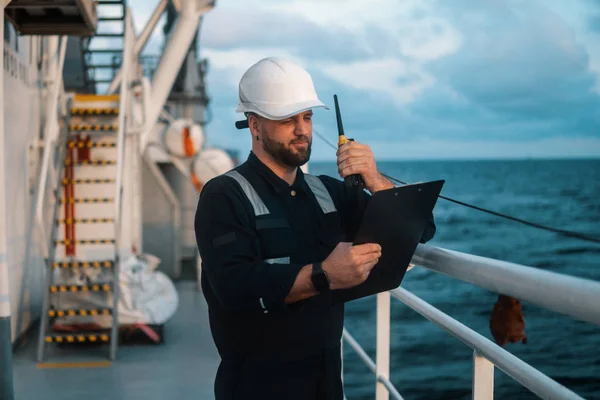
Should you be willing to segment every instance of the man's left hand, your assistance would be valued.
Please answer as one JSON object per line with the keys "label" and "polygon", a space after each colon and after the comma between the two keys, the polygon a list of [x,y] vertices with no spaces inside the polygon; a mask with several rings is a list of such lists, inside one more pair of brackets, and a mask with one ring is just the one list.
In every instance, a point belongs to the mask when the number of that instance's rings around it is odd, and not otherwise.
{"label": "man's left hand", "polygon": [[351,141],[341,146],[336,152],[337,158],[338,172],[342,178],[352,175],[357,174],[361,175],[367,189],[373,193],[382,190],[392,188],[393,184],[386,179],[378,172],[373,153],[368,145],[362,144],[355,141]]}

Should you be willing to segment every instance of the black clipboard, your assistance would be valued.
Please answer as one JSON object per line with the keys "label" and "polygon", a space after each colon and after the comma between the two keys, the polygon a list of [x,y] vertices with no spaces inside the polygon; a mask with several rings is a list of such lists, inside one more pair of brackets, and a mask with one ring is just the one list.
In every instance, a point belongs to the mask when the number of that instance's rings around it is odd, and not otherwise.
{"label": "black clipboard", "polygon": [[385,190],[374,193],[369,201],[363,217],[362,223],[354,239],[354,244],[377,243],[382,246],[382,255],[365,282],[353,288],[340,290],[336,295],[336,300],[349,301],[396,288],[400,285],[424,231],[427,221],[432,213],[445,180],[432,181],[408,185]]}

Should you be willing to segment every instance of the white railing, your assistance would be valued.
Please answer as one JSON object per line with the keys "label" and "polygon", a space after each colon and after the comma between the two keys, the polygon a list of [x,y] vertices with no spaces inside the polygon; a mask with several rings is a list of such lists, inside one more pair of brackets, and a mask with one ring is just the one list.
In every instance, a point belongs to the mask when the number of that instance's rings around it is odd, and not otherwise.
{"label": "white railing", "polygon": [[[494,365],[539,397],[545,399],[582,399],[581,397],[483,336],[402,288],[377,295],[377,360],[383,360],[381,367],[374,363],[345,329],[343,337],[377,376],[376,400],[387,400],[390,393],[396,400],[400,396],[389,380],[389,371],[390,295],[399,300],[409,307],[457,338],[473,350],[473,400],[492,400],[494,395]],[[559,312],[578,319],[600,324],[600,282],[593,281],[541,270],[521,265],[419,244],[413,258],[412,263],[449,276]]]}
{"label": "white railing", "polygon": [[[42,249],[44,255],[47,259],[49,252],[50,239],[46,232],[46,224],[43,218],[44,214],[44,206],[48,189],[47,187],[50,173],[55,172],[51,168],[55,153],[59,129],[57,118],[59,113],[64,110],[63,105],[58,102],[63,100],[64,89],[62,77],[67,41],[67,36],[60,37],[60,44],[56,41],[50,40],[51,47],[60,45],[60,50],[50,54],[57,54],[57,59],[50,62],[48,82],[52,82],[52,89],[48,92],[46,111],[46,120],[44,128],[44,147],[41,170],[36,192],[35,209],[35,225],[37,225],[41,235]],[[50,179],[50,181],[57,181],[57,179]]]}
{"label": "white railing", "polygon": [[403,400],[403,398],[398,392],[388,378],[378,373],[377,366],[364,350],[344,327],[343,334],[343,339],[354,349],[357,354],[372,372],[376,375],[377,384],[381,383],[393,398],[399,400]]}
{"label": "white railing", "polygon": [[600,325],[600,282],[593,281],[503,261],[496,260],[426,245],[419,244],[412,261],[415,264],[489,290],[533,303],[541,307],[592,323]]}
{"label": "white railing", "polygon": [[392,295],[412,309],[442,328],[475,351],[474,360],[474,368],[473,387],[477,389],[476,394],[480,395],[474,399],[493,399],[493,364],[499,368],[518,382],[540,397],[547,399],[580,399],[582,398],[562,385],[556,382],[509,352],[421,299],[402,288],[391,290]]}
{"label": "white railing", "polygon": [[[120,241],[122,230],[122,214],[123,190],[125,137],[129,121],[128,116],[130,85],[130,72],[133,61],[133,48],[134,32],[130,8],[128,7],[125,14],[125,28],[124,43],[122,61],[122,77],[120,85],[119,100],[118,128],[116,145],[117,147],[117,173],[115,181],[116,192],[115,193],[115,216],[114,220],[115,234],[115,254],[114,275],[116,279],[113,285],[113,309],[117,311],[118,307],[119,288],[118,279],[120,268],[121,253],[120,255],[121,245]],[[113,313],[112,336],[110,354],[110,358],[115,360],[116,354],[118,327],[117,312]]]}

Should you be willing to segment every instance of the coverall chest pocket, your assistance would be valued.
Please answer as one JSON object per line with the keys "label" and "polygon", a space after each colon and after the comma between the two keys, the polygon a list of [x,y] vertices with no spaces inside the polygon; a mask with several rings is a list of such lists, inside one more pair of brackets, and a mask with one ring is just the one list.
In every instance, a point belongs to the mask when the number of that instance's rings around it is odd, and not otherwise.
{"label": "coverall chest pocket", "polygon": [[318,236],[320,258],[323,260],[334,250],[338,243],[346,241],[346,234],[342,228],[340,218],[337,212],[326,215],[324,225]]}
{"label": "coverall chest pocket", "polygon": [[276,218],[270,218],[266,219],[261,219],[256,221],[257,234],[259,239],[261,256],[263,260],[270,263],[283,264],[289,264],[296,250],[296,240],[292,229],[289,223],[286,219]]}

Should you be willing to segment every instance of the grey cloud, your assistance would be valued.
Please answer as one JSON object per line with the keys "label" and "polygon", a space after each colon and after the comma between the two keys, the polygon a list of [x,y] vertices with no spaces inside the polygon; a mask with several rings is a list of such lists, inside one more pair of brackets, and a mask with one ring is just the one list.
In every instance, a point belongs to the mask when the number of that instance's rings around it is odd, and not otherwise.
{"label": "grey cloud", "polygon": [[[462,43],[457,53],[422,65],[437,80],[410,104],[400,110],[386,95],[376,92],[351,88],[312,68],[310,63],[322,57],[331,61],[397,56],[397,40],[375,26],[368,26],[360,33],[332,38],[327,29],[288,15],[274,22],[270,16],[247,16],[250,25],[234,27],[230,33],[224,24],[242,17],[223,16],[210,38],[207,19],[202,44],[213,48],[230,49],[257,46],[287,47],[291,53],[306,59],[318,92],[324,102],[332,106],[332,94],[339,95],[347,135],[365,143],[388,142],[401,148],[403,142],[419,138],[439,140],[505,140],[515,142],[558,136],[598,136],[600,121],[600,97],[593,91],[594,77],[589,70],[588,53],[578,43],[574,33],[560,18],[543,8],[521,7],[517,12],[502,1],[487,2],[456,0],[445,8],[442,1],[436,10],[461,33]],[[208,87],[213,96],[216,122],[209,130],[214,136],[240,138],[240,132],[233,127],[232,113],[236,104],[236,89],[220,84]],[[333,142],[337,131],[333,108],[328,111],[317,110],[314,118],[320,132]],[[409,84],[412,78],[404,76],[397,84]],[[255,23],[266,24],[270,29],[255,29]],[[212,72],[219,82],[225,79]]]}
{"label": "grey cloud", "polygon": [[552,120],[563,129],[572,129],[584,134],[593,134],[600,123],[600,97],[592,90],[595,84],[595,78],[590,69],[587,51],[577,43],[574,33],[559,17],[542,7],[529,7],[516,12],[507,7],[501,8],[496,1],[495,11],[469,1],[461,1],[462,5],[472,5],[470,11],[463,13],[455,9],[450,13],[453,23],[461,29],[465,40],[462,48],[455,54],[440,60],[429,67],[438,80],[456,90],[475,107],[479,106],[507,118],[515,118],[524,122],[538,120]]}
{"label": "grey cloud", "polygon": [[342,62],[360,59],[378,54],[393,40],[375,27],[370,27],[366,33],[366,37],[341,27],[324,27],[310,21],[299,15],[289,13],[239,8],[241,9],[216,9],[203,21],[202,34],[202,45],[210,48],[224,50],[240,48],[265,47],[277,47],[284,48],[298,56],[305,57],[310,59],[338,61]]}

